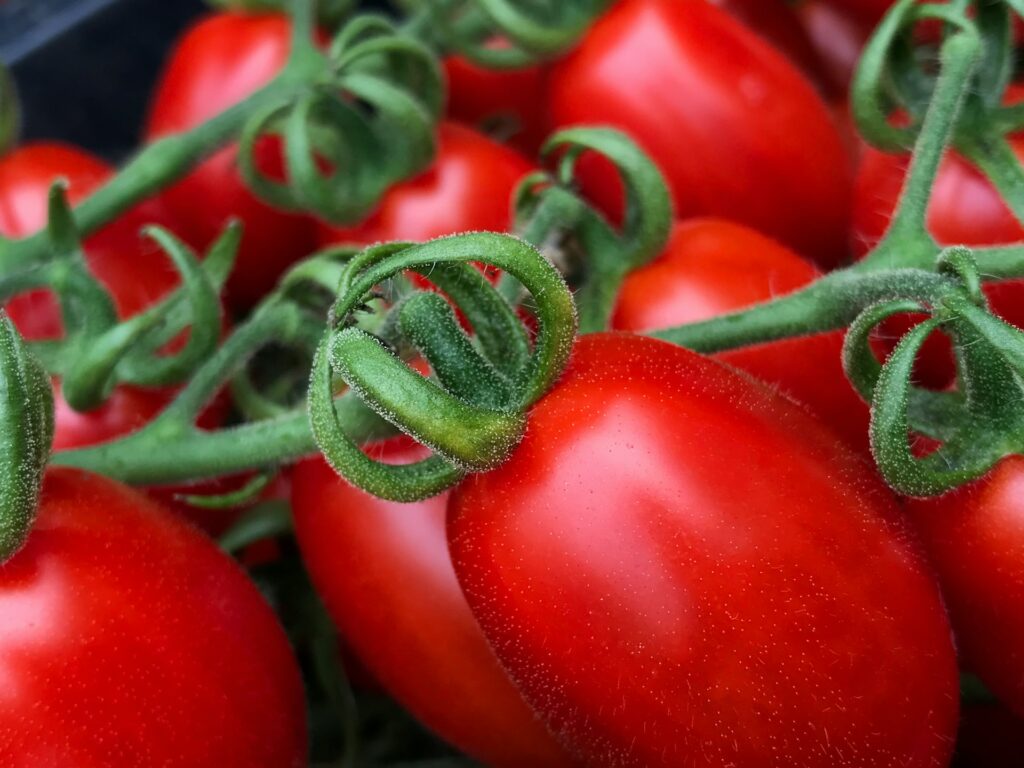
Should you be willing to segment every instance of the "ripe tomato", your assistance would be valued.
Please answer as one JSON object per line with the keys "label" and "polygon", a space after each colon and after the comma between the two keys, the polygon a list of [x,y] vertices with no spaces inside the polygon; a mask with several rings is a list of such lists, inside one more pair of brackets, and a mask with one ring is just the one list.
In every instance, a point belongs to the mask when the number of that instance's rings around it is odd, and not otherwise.
{"label": "ripe tomato", "polygon": [[934,500],[909,500],[907,507],[921,535],[938,575],[950,613],[962,660],[966,668],[977,675],[994,694],[1019,716],[1024,716],[1024,601],[1024,456],[1005,458],[986,478]]}
{"label": "ripe tomato", "polygon": [[[653,262],[631,273],[623,284],[612,322],[612,328],[640,332],[698,321],[740,309],[798,289],[818,278],[818,271],[787,248],[742,225],[715,219],[696,219],[676,224],[665,252]],[[807,405],[853,445],[867,450],[869,409],[847,381],[841,363],[843,333],[838,331],[740,348],[717,355],[718,359],[744,370]]]}
{"label": "ripe tomato", "polygon": [[[842,139],[825,104],[804,77],[769,45],[720,10],[704,2],[679,2],[675,0],[622,0],[595,25],[579,47],[552,70],[548,99],[554,126],[604,123],[623,129],[640,143],[665,172],[679,216],[714,215],[745,223],[783,242],[828,268],[844,261],[849,192],[847,161]],[[615,211],[620,203],[606,166],[592,165],[585,187],[607,210]]]}
{"label": "ripe tomato", "polygon": [[870,466],[799,409],[751,380],[683,348],[631,334],[596,334],[579,339],[570,367],[556,386],[532,408],[524,440],[500,468],[468,478],[451,493],[448,527],[452,561],[471,608],[505,669],[557,736],[594,766],[781,765],[939,766],[948,760],[957,723],[958,676],[949,627],[935,583],[892,498]]}
{"label": "ripe tomato", "polygon": [[[460,590],[449,558],[445,534],[446,494],[411,505],[382,501],[348,485],[320,458],[298,464],[293,475],[293,504],[296,534],[313,581],[349,647],[379,682],[423,723],[477,759],[494,766],[567,766],[571,763],[510,682],[491,651]],[[398,464],[422,458],[422,450],[397,440],[372,447],[374,457]]]}
{"label": "ripe tomato", "polygon": [[[160,253],[156,245],[139,237],[140,227],[157,222],[175,230],[175,223],[157,200],[144,202],[85,240],[85,252],[90,270],[111,293],[122,319],[143,310],[178,285],[179,280],[167,257]],[[69,145],[30,143],[0,158],[0,233],[10,237],[24,237],[44,227],[47,217],[47,194],[53,179],[62,178],[68,183],[68,199],[75,204],[112,176],[113,170],[101,161]],[[54,446],[56,450],[96,444],[130,432],[152,419],[171,400],[173,389],[146,389],[124,386],[117,388],[107,402],[93,411],[78,414],[57,395]],[[35,290],[9,300],[5,308],[21,334],[30,340],[54,339],[64,335],[60,312],[54,296],[47,290]],[[208,419],[218,420],[219,416],[211,414]]]}
{"label": "ripe tomato", "polygon": [[420,175],[393,187],[386,193],[376,211],[356,227],[342,228],[321,224],[320,244],[345,242],[366,244],[394,240],[424,241],[436,237],[472,230],[507,231],[511,223],[510,197],[518,181],[533,169],[532,165],[517,152],[469,128],[447,121],[440,126],[438,154],[432,166]]}
{"label": "ripe tomato", "polygon": [[131,490],[105,478],[74,470],[54,469],[46,475],[37,522],[24,548],[0,568],[0,759],[7,767],[61,766],[83,768],[154,765],[282,768],[306,765],[306,732],[302,683],[285,636],[271,611],[241,570],[204,537]]}
{"label": "ripe tomato", "polygon": [[[146,133],[148,140],[190,129],[238,102],[269,82],[282,69],[290,49],[290,23],[285,15],[222,13],[206,17],[190,29],[174,48],[153,97]],[[237,146],[231,145],[214,154],[165,192],[165,199],[198,248],[205,248],[220,232],[231,217],[239,218],[246,226],[235,267],[227,285],[226,299],[235,308],[249,308],[274,286],[278,277],[290,264],[313,250],[314,226],[310,218],[274,209],[256,198],[246,187],[237,167]],[[279,140],[270,137],[257,144],[257,162],[262,171],[275,178],[283,178],[283,157]]]}
{"label": "ripe tomato", "polygon": [[514,70],[498,70],[483,68],[459,56],[448,56],[443,63],[449,89],[447,114],[452,119],[481,129],[503,139],[529,156],[534,156],[545,138],[546,118],[544,114],[544,98],[547,68],[541,64]]}

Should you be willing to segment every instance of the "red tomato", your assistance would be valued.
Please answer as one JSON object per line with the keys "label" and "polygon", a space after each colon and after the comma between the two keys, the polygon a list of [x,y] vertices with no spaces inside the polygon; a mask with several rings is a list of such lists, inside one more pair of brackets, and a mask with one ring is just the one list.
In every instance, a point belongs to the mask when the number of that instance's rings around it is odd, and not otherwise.
{"label": "red tomato", "polygon": [[450,118],[485,130],[489,129],[529,156],[535,155],[546,136],[544,106],[547,68],[539,65],[513,70],[497,70],[481,67],[461,57],[449,56],[443,62],[449,88],[447,112]]}
{"label": "red tomato", "polygon": [[871,467],[798,408],[746,378],[680,347],[636,335],[598,334],[581,338],[563,379],[532,408],[525,437],[507,462],[489,473],[471,476],[453,491],[449,505],[449,545],[457,576],[477,619],[506,670],[560,739],[596,766],[925,766],[946,765],[957,725],[958,677],[950,630],[936,585],[893,500]]}
{"label": "red tomato", "polygon": [[[122,319],[143,310],[178,285],[179,279],[168,258],[151,242],[140,239],[139,229],[147,223],[161,223],[173,230],[176,226],[157,201],[148,201],[131,210],[86,240],[85,251],[90,270],[111,293]],[[47,194],[53,179],[62,178],[68,183],[68,199],[75,204],[111,177],[114,171],[100,160],[70,146],[38,143],[25,145],[0,159],[0,233],[14,238],[30,235],[44,226],[47,218]],[[122,385],[101,407],[87,413],[77,413],[57,396],[54,446],[57,450],[94,444],[131,432],[152,419],[172,398],[174,389],[144,389]],[[59,308],[51,292],[38,289],[8,301],[6,310],[22,335],[31,340],[57,339],[64,333]],[[220,417],[211,414],[207,420],[218,421]]]}
{"label": "red tomato", "polygon": [[128,766],[275,768],[306,766],[305,705],[301,680],[286,638],[274,616],[242,571],[201,535],[128,488],[101,477],[74,470],[56,469],[46,475],[38,519],[25,547],[0,569],[0,764],[12,768],[60,765],[73,768]]}
{"label": "red tomato", "polygon": [[[376,679],[423,723],[474,757],[494,766],[567,766],[571,763],[510,682],[488,646],[460,590],[449,558],[445,536],[446,494],[411,505],[382,501],[348,485],[320,458],[299,464],[293,475],[293,503],[296,534],[313,581],[347,643]],[[373,447],[373,455],[393,464],[422,458],[423,450],[393,441]]]}
{"label": "red tomato", "polygon": [[982,679],[986,686],[1019,716],[1024,716],[1024,550],[1024,457],[1013,456],[1003,460],[986,478],[934,500],[909,500],[907,507],[922,536],[938,575],[950,613],[964,666]]}
{"label": "red tomato", "polygon": [[[599,21],[576,50],[552,69],[548,99],[554,126],[605,123],[625,130],[645,148],[666,174],[679,216],[714,215],[745,223],[784,242],[827,268],[844,261],[849,192],[847,161],[842,140],[829,111],[808,81],[774,49],[721,11],[705,3],[670,0],[623,0]],[[599,164],[587,179],[586,188],[607,210],[616,211],[618,191]]]}
{"label": "red tomato", "polygon": [[[147,136],[150,140],[194,127],[250,95],[271,80],[282,69],[290,49],[290,23],[286,16],[222,13],[206,17],[190,29],[175,47],[155,92],[147,126]],[[256,198],[246,187],[237,167],[237,146],[231,145],[216,153],[165,192],[165,197],[174,214],[181,219],[196,247],[205,248],[220,232],[231,217],[239,218],[246,226],[237,260],[227,286],[227,301],[236,308],[248,308],[272,288],[283,271],[292,263],[314,250],[314,226],[308,217],[274,209]],[[263,171],[272,177],[283,178],[283,158],[279,140],[267,139],[257,145],[257,161]]]}
{"label": "red tomato", "polygon": [[382,241],[399,240],[421,241],[466,231],[507,231],[511,223],[511,195],[520,179],[535,168],[517,152],[469,128],[447,121],[440,126],[438,154],[433,165],[419,176],[395,186],[386,193],[374,214],[356,227],[344,228],[321,225],[320,244],[344,242],[369,244]]}
{"label": "red tomato", "polygon": [[[803,287],[820,276],[817,270],[787,248],[742,225],[715,219],[698,219],[676,224],[665,252],[653,262],[631,273],[622,286],[612,322],[612,328],[640,332],[703,320],[755,304]],[[717,358],[748,372],[807,405],[853,445],[867,449],[869,409],[846,380],[841,361],[843,334],[838,331],[757,345],[721,353]]]}

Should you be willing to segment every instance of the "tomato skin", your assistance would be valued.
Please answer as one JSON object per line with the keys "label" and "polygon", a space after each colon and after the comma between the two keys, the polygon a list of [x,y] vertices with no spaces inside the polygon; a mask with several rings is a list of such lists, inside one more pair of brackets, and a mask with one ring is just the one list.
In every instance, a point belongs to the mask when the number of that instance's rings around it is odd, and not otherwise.
{"label": "tomato skin", "polygon": [[534,169],[533,165],[517,152],[467,127],[451,122],[443,122],[439,129],[438,153],[433,165],[423,173],[389,189],[374,213],[356,227],[339,228],[324,224],[320,229],[320,245],[345,242],[369,244],[382,241],[399,240],[421,241],[465,231],[507,231],[511,224],[511,194],[522,177]]}
{"label": "tomato skin", "polygon": [[[736,220],[776,238],[827,268],[844,261],[850,177],[843,142],[828,109],[809,82],[776,50],[720,10],[706,3],[671,0],[624,0],[598,21],[576,51],[553,67],[548,95],[551,117],[556,128],[582,124],[608,124],[626,131],[642,145],[666,175],[679,217],[710,215]],[[617,209],[617,192],[605,168],[592,168],[584,187],[607,211]]]}
{"label": "tomato skin", "polygon": [[937,572],[948,605],[962,660],[966,668],[978,676],[997,697],[1020,717],[1024,715],[1024,543],[1024,456],[1011,456],[1001,461],[989,475],[961,489],[932,500],[908,500],[907,506]]}
{"label": "tomato skin", "polygon": [[[471,755],[493,766],[567,766],[572,764],[509,681],[486,642],[460,590],[449,558],[445,533],[447,493],[412,505],[382,501],[350,486],[319,457],[299,464],[294,471],[292,496],[297,539],[313,581],[349,647],[377,680],[422,722]],[[396,440],[371,447],[374,457],[394,464],[422,458],[423,450]]]}
{"label": "tomato skin", "polygon": [[560,738],[594,766],[767,765],[940,766],[948,761],[957,724],[958,678],[950,631],[936,585],[894,501],[870,466],[798,408],[712,361],[665,342],[626,334],[598,334],[580,338],[566,374],[531,410],[524,439],[499,469],[467,478],[453,491],[449,505],[449,545],[457,575],[476,618],[511,677]]}
{"label": "tomato skin", "polygon": [[[194,25],[176,45],[154,93],[146,130],[148,141],[192,128],[265,86],[284,66],[290,49],[290,23],[286,16],[275,14],[250,15],[237,13],[221,13],[208,16]],[[238,145],[227,146],[214,154],[163,193],[168,205],[183,223],[195,247],[204,249],[219,235],[230,218],[239,218],[245,228],[235,267],[227,283],[226,298],[235,309],[249,308],[271,289],[287,266],[312,251],[314,243],[314,225],[309,217],[271,208],[248,190],[238,169]],[[257,166],[272,178],[284,178],[284,162],[280,141],[273,137],[256,144]]]}
{"label": "tomato skin", "polygon": [[544,101],[546,86],[547,68],[541,64],[514,70],[498,70],[483,68],[459,56],[449,56],[442,61],[449,88],[447,114],[452,119],[471,126],[481,127],[494,126],[501,132],[513,130],[506,141],[529,157],[535,156],[546,137],[546,120]]}
{"label": "tomato skin", "polygon": [[[716,219],[696,219],[676,223],[665,252],[649,264],[631,273],[622,286],[612,321],[613,329],[641,332],[704,320],[780,296],[807,285],[820,275],[817,270],[786,247],[742,225]],[[839,331],[755,345],[717,354],[718,359],[748,372],[804,403],[854,446],[867,450],[869,409],[846,380],[841,361],[843,333]]]}
{"label": "tomato skin", "polygon": [[206,539],[132,490],[104,478],[71,469],[50,469],[45,480],[38,519],[24,548],[0,568],[0,676],[0,764],[12,768],[58,765],[69,768],[115,768],[138,765],[297,768],[306,764],[305,707],[301,680],[285,636],[268,606],[237,566]]}

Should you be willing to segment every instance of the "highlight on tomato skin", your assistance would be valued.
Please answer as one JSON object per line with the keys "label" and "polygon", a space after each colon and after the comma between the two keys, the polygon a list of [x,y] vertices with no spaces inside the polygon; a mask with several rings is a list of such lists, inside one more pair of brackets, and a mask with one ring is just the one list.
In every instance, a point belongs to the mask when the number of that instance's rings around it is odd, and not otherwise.
{"label": "highlight on tomato skin", "polygon": [[37,521],[23,549],[0,568],[0,673],[0,764],[14,768],[37,766],[125,766],[160,765],[177,768],[212,765],[228,768],[301,768],[307,764],[307,727],[302,682],[287,639],[270,608],[239,567],[206,538],[141,495],[113,481],[77,470],[49,469],[44,482]]}
{"label": "highlight on tomato skin", "polygon": [[958,673],[949,624],[933,575],[897,504],[870,465],[799,408],[737,373],[675,345],[628,334],[593,334],[579,339],[570,366],[557,385],[533,407],[523,441],[504,465],[462,481],[449,500],[448,537],[456,574],[477,620],[508,673],[555,733],[591,765],[664,766],[695,764],[834,766],[838,764],[933,766],[948,764],[958,720]]}
{"label": "highlight on tomato skin", "polygon": [[[749,228],[725,220],[706,218],[675,222],[666,250],[650,263],[630,273],[622,286],[612,320],[612,328],[640,333],[704,320],[790,293],[814,281],[821,274],[812,265],[782,245]],[[759,344],[719,353],[714,357],[751,374],[807,406],[852,445],[867,453],[869,408],[852,387],[844,374],[841,360],[843,332],[838,331]]]}
{"label": "highlight on tomato skin", "polygon": [[[452,568],[445,536],[446,493],[411,505],[383,501],[350,486],[319,457],[299,463],[292,476],[292,499],[296,535],[311,577],[349,649],[370,670],[376,680],[428,727],[472,756],[498,768],[574,766],[522,698],[499,665],[468,607]],[[374,458],[391,463],[407,463],[423,457],[427,450],[403,438],[366,447]]]}
{"label": "highlight on tomato skin", "polygon": [[[622,0],[597,22],[577,49],[553,66],[549,81],[548,104],[553,127],[603,123],[626,131],[650,154],[667,178],[678,217],[718,216],[746,224],[786,244],[826,269],[845,262],[850,183],[846,149],[829,109],[807,79],[775,49],[719,9],[703,2],[676,2],[672,0]],[[622,202],[607,168],[591,167],[583,179],[583,189],[607,211],[620,211]]]}

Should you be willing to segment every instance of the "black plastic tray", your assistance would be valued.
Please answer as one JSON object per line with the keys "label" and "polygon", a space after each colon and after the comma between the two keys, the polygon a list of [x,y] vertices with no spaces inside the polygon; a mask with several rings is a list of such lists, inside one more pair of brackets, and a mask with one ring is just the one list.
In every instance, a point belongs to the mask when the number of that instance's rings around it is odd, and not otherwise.
{"label": "black plastic tray", "polygon": [[190,21],[207,10],[200,0],[0,0],[0,58],[11,66],[23,107],[23,139],[59,139],[77,144],[116,162],[136,146],[149,94],[169,46]]}

